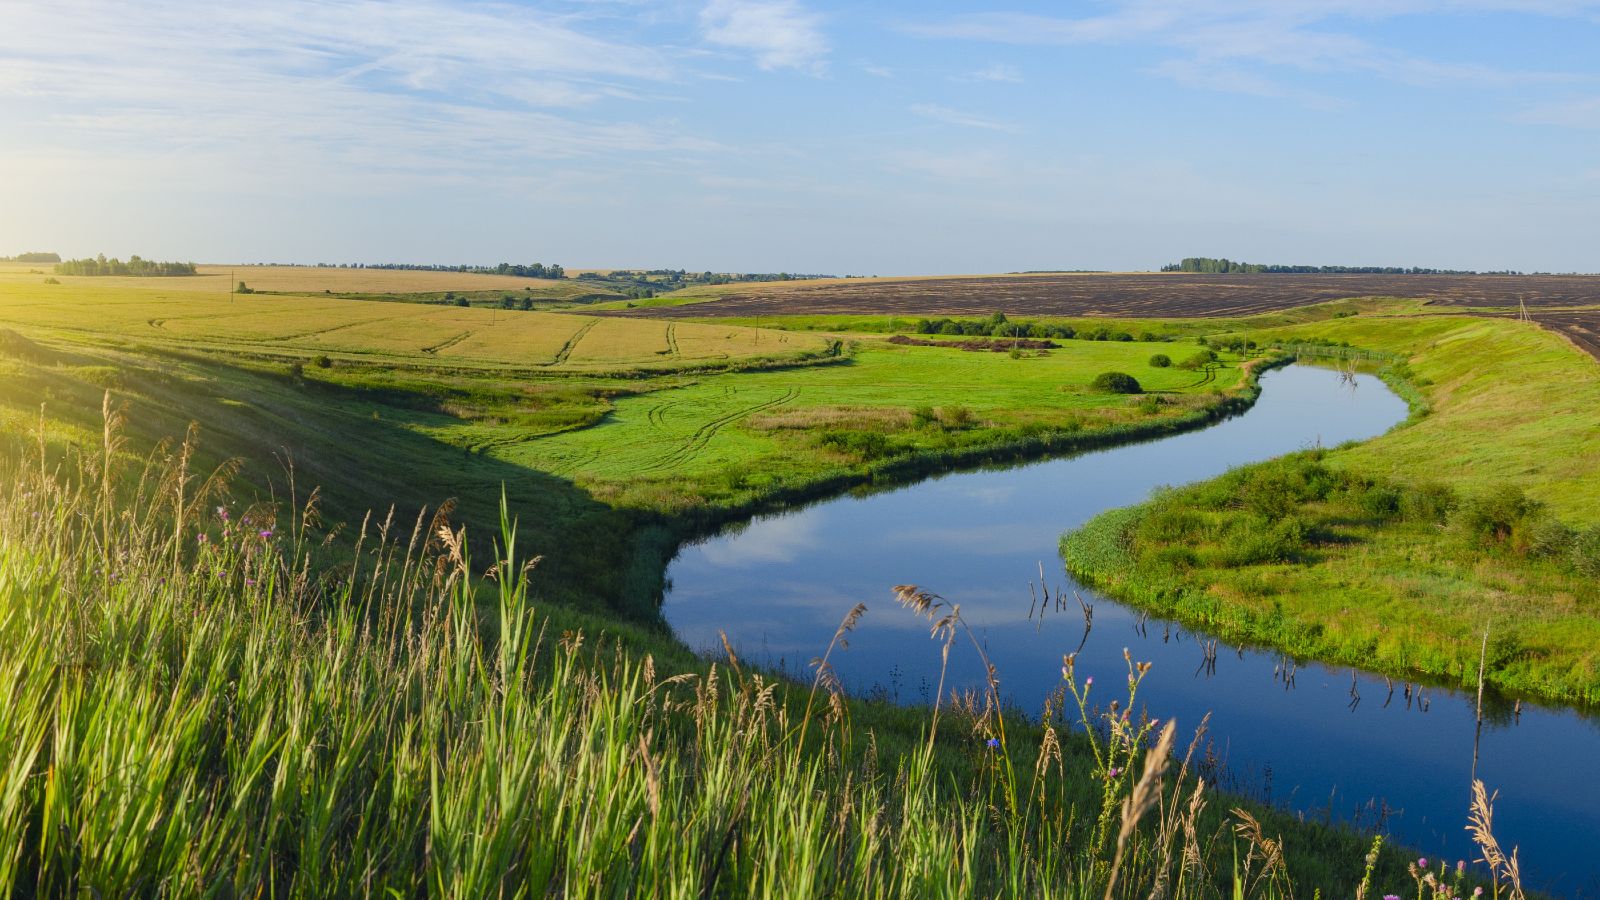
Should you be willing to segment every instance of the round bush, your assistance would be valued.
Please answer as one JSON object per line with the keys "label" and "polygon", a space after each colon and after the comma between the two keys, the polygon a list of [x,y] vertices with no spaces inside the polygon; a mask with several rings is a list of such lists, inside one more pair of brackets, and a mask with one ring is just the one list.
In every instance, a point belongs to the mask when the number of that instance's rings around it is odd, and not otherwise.
{"label": "round bush", "polygon": [[1111,393],[1130,394],[1142,393],[1142,386],[1133,376],[1120,372],[1106,372],[1096,376],[1091,386],[1097,390]]}
{"label": "round bush", "polygon": [[1170,367],[1172,363],[1171,358],[1165,354],[1154,354],[1149,361],[1149,366],[1156,368],[1163,368]]}

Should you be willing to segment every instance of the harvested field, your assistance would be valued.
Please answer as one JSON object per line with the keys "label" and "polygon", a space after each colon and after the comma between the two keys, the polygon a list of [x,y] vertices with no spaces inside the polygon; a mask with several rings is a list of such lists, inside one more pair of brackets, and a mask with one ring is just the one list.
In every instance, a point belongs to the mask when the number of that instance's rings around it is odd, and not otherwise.
{"label": "harvested field", "polygon": [[983,315],[999,311],[1015,316],[1106,316],[1160,318],[1235,316],[1269,312],[1347,297],[1378,296],[1417,298],[1452,307],[1515,307],[1524,302],[1531,309],[1600,305],[1600,276],[1197,275],[1148,273],[1144,274],[1067,274],[834,280],[780,283],[730,291],[715,301],[672,307],[614,311],[616,315],[660,317],[746,317],[806,314]]}
{"label": "harvested field", "polygon": [[1586,310],[1541,312],[1533,317],[1540,325],[1566,337],[1577,346],[1600,360],[1600,309]]}
{"label": "harvested field", "polygon": [[191,350],[254,354],[429,366],[441,361],[457,367],[598,372],[657,372],[720,364],[794,361],[826,351],[827,337],[760,330],[732,325],[635,321],[544,312],[359,301],[318,296],[242,295],[231,299],[225,294],[168,288],[165,279],[72,279],[45,285],[37,276],[0,274],[0,325],[26,335],[32,330],[63,332]]}

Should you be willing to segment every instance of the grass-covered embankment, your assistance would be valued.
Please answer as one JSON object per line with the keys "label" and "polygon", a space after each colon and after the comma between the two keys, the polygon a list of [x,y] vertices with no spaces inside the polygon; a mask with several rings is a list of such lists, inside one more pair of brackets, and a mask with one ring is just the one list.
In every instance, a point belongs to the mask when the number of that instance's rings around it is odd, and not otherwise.
{"label": "grass-covered embankment", "polygon": [[1208,483],[1164,493],[1142,506],[1105,513],[1063,540],[1063,555],[1074,574],[1120,598],[1238,640],[1265,644],[1296,654],[1405,676],[1424,675],[1464,685],[1475,684],[1484,630],[1489,632],[1488,681],[1506,691],[1565,702],[1600,702],[1600,588],[1596,587],[1600,516],[1600,368],[1556,335],[1510,320],[1431,317],[1348,319],[1307,327],[1251,332],[1259,340],[1346,342],[1396,359],[1387,373],[1419,406],[1410,423],[1362,444],[1247,467]]}
{"label": "grass-covered embankment", "polygon": [[[1309,823],[1216,794],[1173,749],[1175,729],[1104,710],[1066,669],[1062,683],[1075,714],[1033,725],[998,716],[995,691],[930,713],[845,699],[822,670],[813,686],[768,679],[731,661],[708,665],[655,635],[535,602],[523,557],[469,558],[462,532],[439,519],[366,530],[355,558],[325,563],[316,516],[235,504],[218,483],[189,469],[190,449],[120,470],[116,424],[108,423],[100,452],[51,462],[23,456],[0,467],[0,665],[10,688],[0,719],[0,885],[5,895],[446,896],[1194,896],[1382,895],[1412,883],[1398,852],[1367,858],[1368,836]],[[970,639],[959,617],[909,588],[901,602],[935,622],[940,642]],[[1130,662],[1126,710],[1144,670]],[[514,525],[503,521],[499,547],[515,547]]]}

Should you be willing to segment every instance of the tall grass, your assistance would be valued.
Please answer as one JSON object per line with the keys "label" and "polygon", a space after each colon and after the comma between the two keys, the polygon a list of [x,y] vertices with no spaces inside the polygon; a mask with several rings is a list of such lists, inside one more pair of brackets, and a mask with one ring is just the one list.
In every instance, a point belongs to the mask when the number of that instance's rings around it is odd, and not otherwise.
{"label": "tall grass", "polygon": [[[1001,715],[998,687],[950,701],[912,744],[882,748],[820,664],[813,685],[799,685],[745,669],[736,658],[670,674],[653,659],[568,626],[574,619],[534,603],[527,576],[539,560],[516,557],[516,525],[503,510],[492,561],[473,559],[464,532],[437,515],[403,527],[388,519],[364,524],[355,554],[333,564],[321,551],[313,502],[286,520],[274,507],[234,508],[221,478],[195,476],[188,443],[127,468],[110,411],[100,449],[54,465],[39,451],[0,466],[0,673],[10,692],[0,711],[0,892],[10,896],[976,896],[1182,897],[1291,894],[1281,835],[1268,835],[1248,812],[1216,813],[1207,783],[1167,767],[1175,732],[1131,713],[1146,667],[1129,659],[1128,695],[1101,710],[1065,664],[1060,702],[1077,705],[1081,735],[1057,714],[1036,727]],[[958,611],[927,603],[946,653],[962,627]],[[1345,860],[1352,885],[1364,862]]]}

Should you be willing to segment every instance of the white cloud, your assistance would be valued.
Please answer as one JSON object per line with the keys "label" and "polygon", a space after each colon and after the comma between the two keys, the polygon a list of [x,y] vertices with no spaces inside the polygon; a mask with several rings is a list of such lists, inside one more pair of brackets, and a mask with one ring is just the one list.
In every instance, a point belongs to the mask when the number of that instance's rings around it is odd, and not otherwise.
{"label": "white cloud", "polygon": [[820,19],[793,0],[711,0],[700,12],[700,22],[705,40],[710,43],[751,53],[762,69],[795,69],[819,73],[823,70],[829,47],[820,27]]}
{"label": "white cloud", "polygon": [[936,121],[963,127],[1014,133],[1020,130],[1013,125],[935,104],[915,104],[909,108],[913,114]]}

